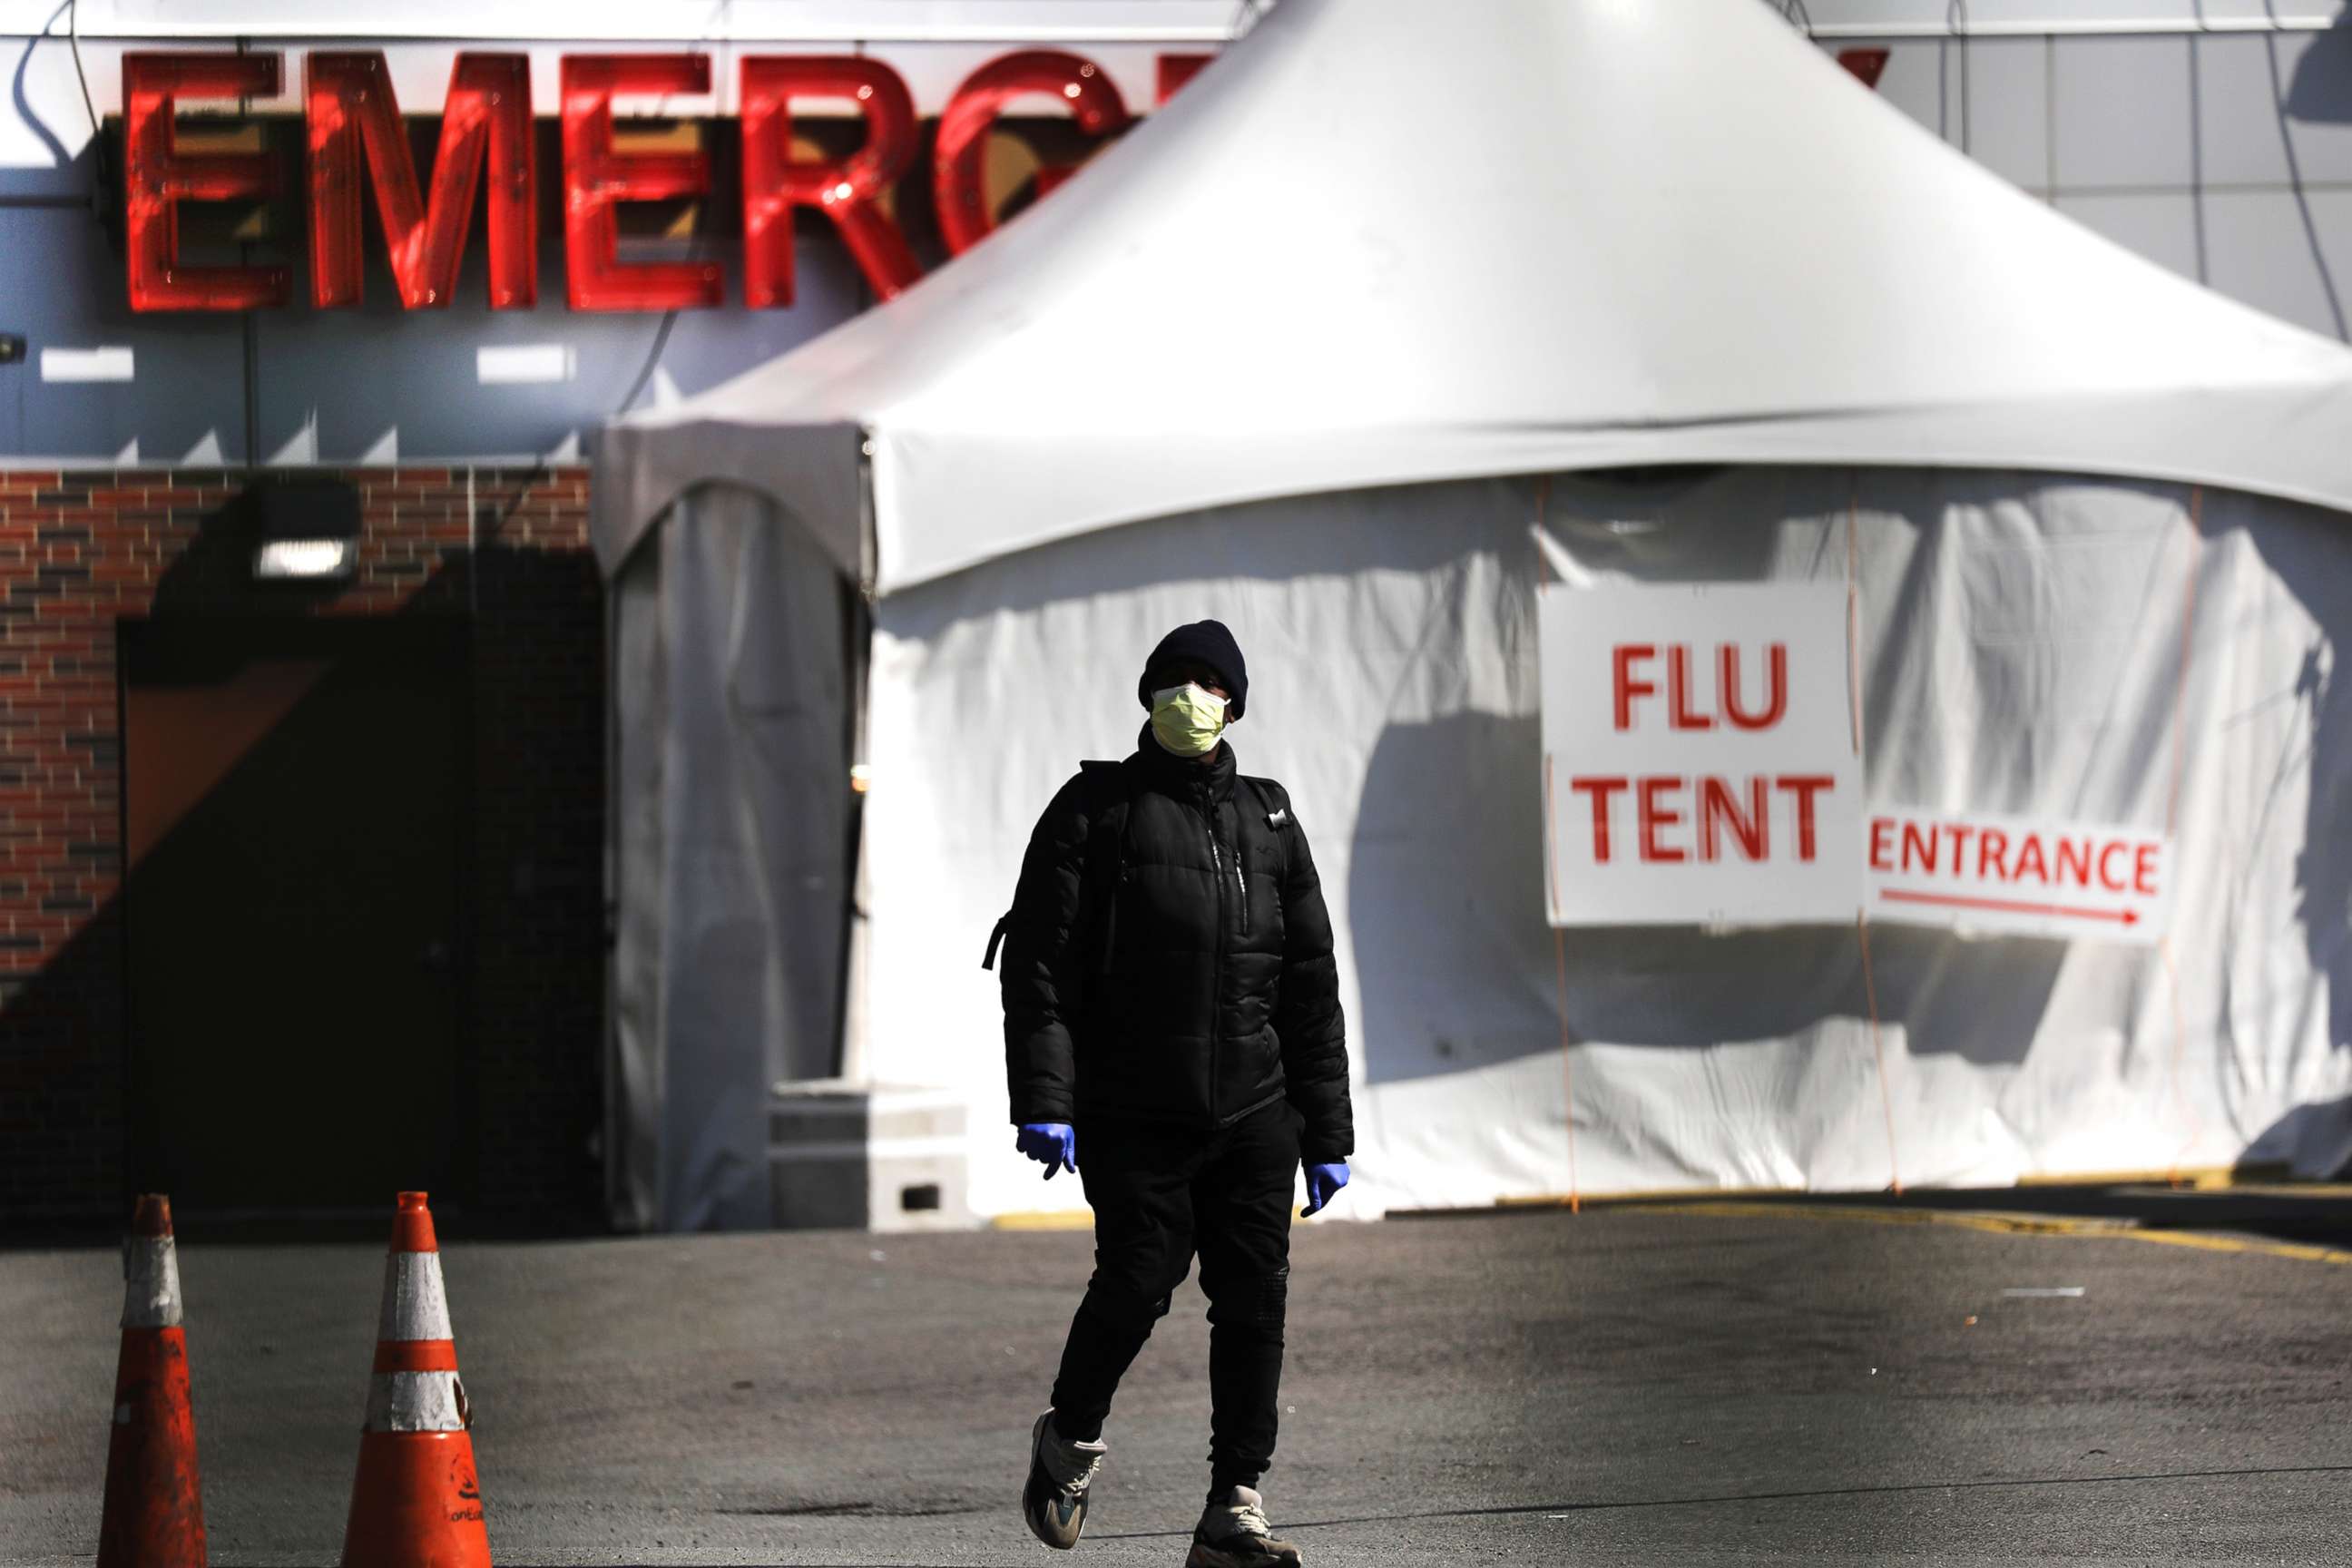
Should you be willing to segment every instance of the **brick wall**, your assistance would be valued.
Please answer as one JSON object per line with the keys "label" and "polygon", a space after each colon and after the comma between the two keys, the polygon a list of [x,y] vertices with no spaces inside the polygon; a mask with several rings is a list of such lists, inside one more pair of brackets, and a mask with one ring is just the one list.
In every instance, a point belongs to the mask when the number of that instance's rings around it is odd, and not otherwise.
{"label": "brick wall", "polygon": [[603,734],[602,589],[586,545],[587,472],[567,467],[528,471],[410,468],[346,471],[363,497],[359,572],[341,589],[290,595],[257,585],[226,520],[244,477],[217,470],[0,471],[0,1231],[16,1223],[120,1219],[128,1171],[120,900],[123,881],[116,647],[119,616],[218,615],[453,616],[470,620],[474,735],[471,1050],[481,1206],[577,1225],[592,1215],[602,1185],[591,1143],[601,1117]]}

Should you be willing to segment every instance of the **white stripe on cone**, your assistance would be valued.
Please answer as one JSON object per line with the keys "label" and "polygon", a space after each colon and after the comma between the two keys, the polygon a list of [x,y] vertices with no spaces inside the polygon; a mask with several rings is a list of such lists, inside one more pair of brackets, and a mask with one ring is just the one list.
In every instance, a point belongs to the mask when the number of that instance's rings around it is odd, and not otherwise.
{"label": "white stripe on cone", "polygon": [[394,1252],[388,1256],[378,1335],[380,1342],[446,1341],[453,1336],[437,1252]]}
{"label": "white stripe on cone", "polygon": [[365,1429],[371,1432],[454,1432],[465,1430],[466,1400],[457,1373],[451,1372],[394,1372],[372,1375]]}
{"label": "white stripe on cone", "polygon": [[183,1325],[181,1293],[173,1237],[131,1237],[124,1241],[125,1303],[121,1327],[127,1329],[162,1329]]}

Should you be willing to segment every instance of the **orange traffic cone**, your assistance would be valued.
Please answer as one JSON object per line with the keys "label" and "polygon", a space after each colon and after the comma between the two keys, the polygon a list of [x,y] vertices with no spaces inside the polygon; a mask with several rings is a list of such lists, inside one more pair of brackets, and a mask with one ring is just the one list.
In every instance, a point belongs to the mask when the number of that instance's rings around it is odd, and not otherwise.
{"label": "orange traffic cone", "polygon": [[138,1197],[131,1235],[124,1243],[126,1293],[98,1558],[99,1568],[205,1568],[206,1550],[176,1257],[168,1199],[158,1194]]}
{"label": "orange traffic cone", "polygon": [[342,1568],[488,1568],[491,1561],[469,1433],[470,1411],[459,1377],[435,1234],[425,1192],[400,1193],[389,1255],[364,1431],[341,1559]]}

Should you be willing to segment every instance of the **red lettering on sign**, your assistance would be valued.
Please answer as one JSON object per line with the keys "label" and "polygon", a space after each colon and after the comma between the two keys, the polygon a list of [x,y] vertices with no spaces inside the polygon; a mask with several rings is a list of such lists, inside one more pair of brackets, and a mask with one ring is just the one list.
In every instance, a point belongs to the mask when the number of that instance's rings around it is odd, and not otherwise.
{"label": "red lettering on sign", "polygon": [[1776,786],[1796,795],[1798,835],[1798,859],[1811,863],[1815,858],[1816,846],[1814,796],[1834,787],[1835,780],[1832,775],[1782,775],[1775,780]]}
{"label": "red lettering on sign", "polygon": [[[1129,117],[1118,89],[1097,66],[1076,55],[1053,50],[1025,50],[987,63],[961,84],[942,113],[937,132],[933,163],[934,198],[942,234],[951,253],[960,255],[989,234],[995,225],[986,204],[982,175],[987,133],[1009,101],[1027,94],[1045,93],[1066,101],[1080,129],[1092,137],[1113,134],[1126,127]],[[1042,172],[1037,182],[1042,195],[1060,181]],[[1067,171],[1049,172],[1066,178]]]}
{"label": "red lettering on sign", "polygon": [[2135,890],[2143,895],[2154,896],[2157,891],[2156,879],[2158,846],[2155,844],[2141,844],[2135,852]]}
{"label": "red lettering on sign", "polygon": [[1632,672],[1633,661],[1654,658],[1657,650],[1653,644],[1617,645],[1612,650],[1612,674],[1614,728],[1624,732],[1632,728],[1632,701],[1636,695],[1655,695],[1656,686],[1647,679],[1635,679]]}
{"label": "red lettering on sign", "polygon": [[1894,868],[1886,858],[1889,852],[1889,841],[1896,826],[1887,818],[1876,817],[1872,820],[1870,833],[1870,865],[1873,869],[1885,871]]}
{"label": "red lettering on sign", "polygon": [[1668,650],[1669,725],[1675,730],[1708,730],[1714,727],[1714,720],[1706,714],[1691,711],[1688,704],[1690,651],[1685,645],[1674,645]]}
{"label": "red lettering on sign", "polygon": [[2021,881],[2030,877],[2045,884],[2049,881],[2049,869],[2042,839],[2038,834],[2029,834],[2020,848],[2015,869],[2015,879]]}
{"label": "red lettering on sign", "polygon": [[2007,859],[2009,840],[2006,832],[1998,829],[1987,828],[1980,833],[1977,874],[1980,878],[1990,875],[2006,879],[2008,876]]}
{"label": "red lettering on sign", "polygon": [[279,88],[281,58],[278,54],[176,54],[133,52],[123,57],[127,296],[131,310],[243,310],[284,304],[290,291],[289,272],[283,266],[187,267],[178,260],[178,202],[267,198],[278,188],[278,163],[267,153],[182,154],[175,150],[174,127],[177,100],[273,97]]}
{"label": "red lettering on sign", "polygon": [[1759,776],[1748,781],[1748,810],[1743,817],[1728,781],[1709,776],[1702,781],[1699,813],[1701,858],[1712,862],[1719,858],[1720,830],[1727,823],[1744,857],[1754,862],[1769,856],[1769,818],[1767,809],[1767,782]]}
{"label": "red lettering on sign", "polygon": [[2074,878],[2078,886],[2087,888],[2090,882],[2093,859],[2090,840],[2061,837],[2056,846],[2056,879],[2063,884],[2071,873]]}
{"label": "red lettering on sign", "polygon": [[1664,775],[1643,778],[1638,784],[1638,811],[1640,832],[1640,858],[1645,862],[1676,863],[1687,859],[1687,852],[1681,847],[1663,846],[1656,837],[1658,829],[1676,826],[1684,820],[1683,814],[1663,804],[1660,797],[1668,791],[1678,791],[1687,786],[1685,779]]}
{"label": "red lettering on sign", "polygon": [[716,306],[724,299],[724,274],[717,262],[620,263],[616,204],[704,195],[709,188],[709,163],[705,152],[621,154],[614,149],[612,99],[620,94],[706,93],[710,80],[709,57],[695,54],[565,56],[561,71],[569,304],[575,310],[658,310]]}
{"label": "red lettering on sign", "polygon": [[1775,642],[1768,647],[1768,703],[1762,713],[1752,715],[1742,710],[1740,700],[1741,687],[1738,649],[1729,644],[1720,647],[1721,699],[1726,713],[1732,725],[1742,730],[1756,731],[1773,727],[1785,716],[1788,700],[1787,658],[1786,645]]}
{"label": "red lettering on sign", "polygon": [[1902,828],[1902,864],[1906,870],[1916,868],[1931,873],[1937,869],[1938,836],[1933,826],[1906,822]]}
{"label": "red lettering on sign", "polygon": [[[831,219],[877,298],[893,299],[920,275],[902,232],[877,200],[913,161],[918,135],[911,96],[898,73],[871,57],[746,58],[741,66],[742,205],[747,304],[754,308],[789,306],[794,298],[794,258],[791,216],[795,205],[813,206]],[[846,100],[858,107],[866,119],[866,141],[856,152],[841,160],[802,160],[791,155],[791,107],[795,97]]]}
{"label": "red lettering on sign", "polygon": [[2124,891],[2126,887],[2126,882],[2110,869],[2111,858],[2120,852],[2126,852],[2130,847],[2121,841],[2112,841],[2101,847],[2098,857],[2098,874],[2101,884],[2113,891]]}
{"label": "red lettering on sign", "polygon": [[1570,790],[1586,794],[1590,797],[1593,831],[1594,858],[1597,863],[1607,863],[1611,860],[1612,845],[1610,830],[1610,799],[1615,794],[1628,788],[1630,782],[1626,777],[1581,776],[1570,779]]}
{"label": "red lettering on sign", "polygon": [[529,56],[459,53],[452,69],[428,199],[421,201],[409,141],[383,52],[317,51],[306,62],[304,100],[309,144],[310,228],[312,302],[319,308],[356,307],[362,300],[362,153],[373,185],[392,270],[404,309],[446,308],[454,295],[483,165],[488,164],[488,291],[491,309],[529,309],[537,298],[537,226]]}

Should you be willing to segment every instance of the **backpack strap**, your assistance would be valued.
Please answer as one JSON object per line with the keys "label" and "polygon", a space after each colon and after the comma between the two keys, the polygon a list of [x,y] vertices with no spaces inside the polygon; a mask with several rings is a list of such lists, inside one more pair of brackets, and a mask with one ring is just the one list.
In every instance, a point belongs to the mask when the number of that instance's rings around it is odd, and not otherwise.
{"label": "backpack strap", "polygon": [[1261,819],[1280,846],[1285,874],[1288,871],[1292,835],[1285,830],[1296,826],[1287,791],[1278,782],[1265,778],[1243,775],[1237,778],[1237,784],[1245,788],[1254,800]]}
{"label": "backpack strap", "polygon": [[[1132,797],[1132,782],[1122,761],[1089,760],[1080,763],[1089,827],[1075,927],[1094,935],[1098,944],[1088,963],[1088,973],[1105,973],[1115,949],[1118,885],[1125,870],[1127,844],[1126,830]],[[1103,911],[1098,929],[1096,911]]]}
{"label": "backpack strap", "polygon": [[[1122,762],[1087,759],[1081,763],[1082,805],[1087,817],[1088,831],[1081,876],[1079,905],[1076,925],[1089,930],[1091,908],[1099,907],[1124,868],[1126,820],[1130,795]],[[1013,913],[1009,909],[995,923],[987,941],[982,968],[992,971],[1002,943],[1011,926]],[[1112,950],[1107,930],[1097,963]],[[1109,906],[1115,917],[1115,900]]]}

